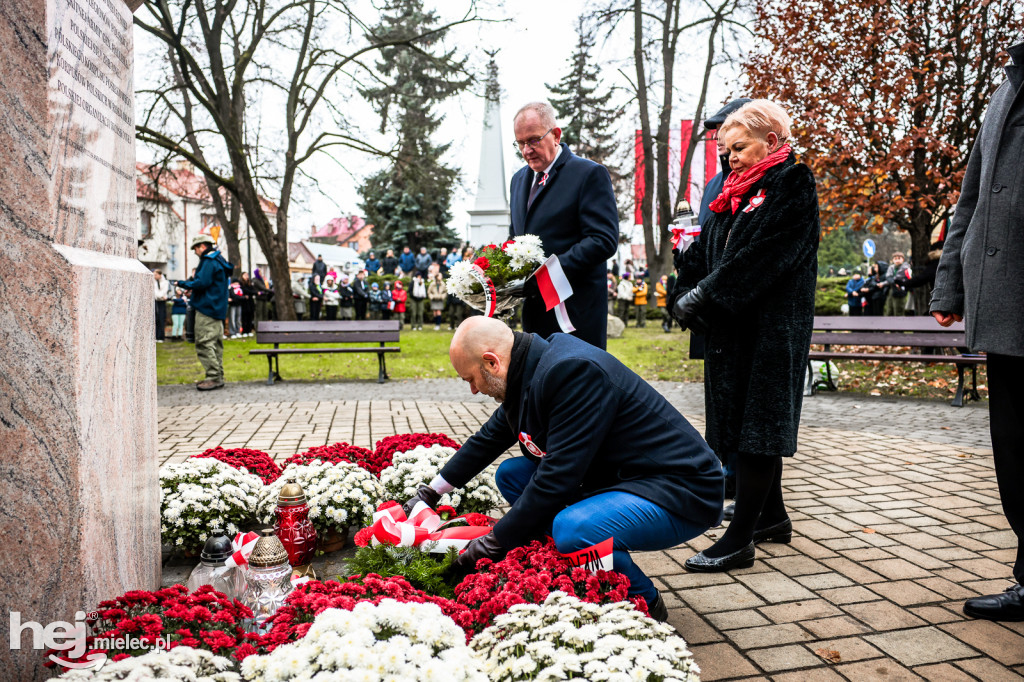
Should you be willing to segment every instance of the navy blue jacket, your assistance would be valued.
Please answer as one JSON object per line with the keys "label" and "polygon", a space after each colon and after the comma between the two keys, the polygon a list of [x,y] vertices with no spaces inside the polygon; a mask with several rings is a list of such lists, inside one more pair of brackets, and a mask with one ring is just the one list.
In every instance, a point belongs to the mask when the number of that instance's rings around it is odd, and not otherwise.
{"label": "navy blue jacket", "polygon": [[518,404],[500,406],[478,432],[463,445],[439,473],[448,483],[461,488],[518,441],[525,457],[540,461],[537,470],[519,499],[493,529],[503,548],[512,548],[549,529],[554,516],[568,505],[595,494],[615,490],[628,492],[650,501],[680,518],[706,528],[718,524],[722,517],[723,476],[720,464],[703,438],[661,394],[610,354],[570,335],[555,333],[547,341],[535,334],[526,357]]}
{"label": "navy blue jacket", "polygon": [[714,215],[710,208],[710,203],[720,195],[725,181],[726,173],[723,171],[715,175],[706,185],[702,197],[698,217],[698,224],[702,226]]}
{"label": "navy blue jacket", "polygon": [[202,257],[194,278],[189,280],[179,282],[178,286],[192,290],[191,304],[194,309],[203,314],[214,319],[223,320],[227,317],[228,303],[228,283],[234,267],[223,258],[219,250],[207,251]]}
{"label": "navy blue jacket", "polygon": [[[527,166],[519,170],[511,180],[511,238],[528,232],[541,238],[546,255],[557,254],[562,268],[574,293],[566,302],[568,315],[576,330],[575,335],[601,349],[607,348],[607,260],[615,254],[618,243],[618,212],[609,173],[605,167],[574,155],[563,142],[562,151],[528,212],[527,202],[535,173]],[[546,337],[560,331],[554,311],[547,312],[540,296],[525,299],[522,316],[524,330]]]}
{"label": "navy blue jacket", "polygon": [[374,258],[375,259],[369,259],[365,261],[365,266],[370,274],[376,274],[381,267],[381,263],[378,259]]}
{"label": "navy blue jacket", "polygon": [[403,253],[398,257],[399,267],[406,273],[411,272],[415,267],[415,256],[411,253]]}

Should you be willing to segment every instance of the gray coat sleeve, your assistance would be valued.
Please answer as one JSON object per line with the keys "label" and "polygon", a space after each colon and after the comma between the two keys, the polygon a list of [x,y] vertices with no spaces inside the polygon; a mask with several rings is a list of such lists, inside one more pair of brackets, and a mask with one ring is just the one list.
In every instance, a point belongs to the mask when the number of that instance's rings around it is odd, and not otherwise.
{"label": "gray coat sleeve", "polygon": [[930,306],[930,312],[943,312],[964,315],[964,291],[961,249],[966,232],[972,221],[978,201],[982,162],[981,141],[984,135],[984,123],[971,153],[953,219],[948,229],[936,275]]}

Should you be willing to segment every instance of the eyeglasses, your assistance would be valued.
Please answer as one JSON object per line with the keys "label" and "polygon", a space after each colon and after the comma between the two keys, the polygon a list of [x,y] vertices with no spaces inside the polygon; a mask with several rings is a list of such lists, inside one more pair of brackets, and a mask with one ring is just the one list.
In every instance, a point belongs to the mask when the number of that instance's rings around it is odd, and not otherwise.
{"label": "eyeglasses", "polygon": [[543,136],[532,138],[528,140],[522,141],[517,140],[513,142],[513,147],[518,151],[522,151],[527,147],[536,148],[546,136],[552,132],[555,128],[550,128]]}

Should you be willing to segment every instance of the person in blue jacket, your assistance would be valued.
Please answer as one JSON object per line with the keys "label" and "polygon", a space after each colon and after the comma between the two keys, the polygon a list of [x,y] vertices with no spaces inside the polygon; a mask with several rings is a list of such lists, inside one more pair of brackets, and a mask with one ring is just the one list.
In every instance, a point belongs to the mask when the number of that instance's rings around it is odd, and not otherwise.
{"label": "person in blue jacket", "polygon": [[404,275],[409,275],[415,270],[415,255],[411,252],[410,247],[405,246],[398,259],[399,266],[401,269]]}
{"label": "person in blue jacket", "polygon": [[541,335],[515,332],[496,319],[480,316],[462,322],[451,341],[450,356],[453,367],[474,394],[481,392],[502,403],[488,421],[458,450],[429,485],[423,485],[405,505],[410,510],[419,499],[434,507],[441,495],[468,482],[518,442],[523,455],[503,461],[496,471],[496,484],[512,507],[488,534],[471,542],[456,562],[462,570],[473,570],[480,558],[499,559],[509,550],[550,533],[561,553],[582,550],[612,537],[614,569],[630,578],[629,594],[645,597],[652,616],[664,621],[667,615],[665,604],[650,578],[631,560],[629,552],[667,549],[694,538],[721,521],[723,494],[722,468],[704,439],[663,396],[609,353],[571,335],[556,333],[545,339]]}
{"label": "person in blue jacket", "polygon": [[[849,309],[849,316],[862,316],[866,299],[865,288],[865,282],[860,272],[855,271],[846,286],[847,301]],[[845,269],[840,271],[845,274]]]}
{"label": "person in blue jacket", "polygon": [[192,240],[191,249],[201,259],[192,279],[180,281],[178,286],[192,291],[191,304],[196,313],[194,336],[197,356],[205,371],[205,379],[197,384],[197,389],[202,391],[218,389],[224,387],[223,358],[223,329],[228,310],[228,285],[233,267],[220,253],[211,235],[199,235]]}

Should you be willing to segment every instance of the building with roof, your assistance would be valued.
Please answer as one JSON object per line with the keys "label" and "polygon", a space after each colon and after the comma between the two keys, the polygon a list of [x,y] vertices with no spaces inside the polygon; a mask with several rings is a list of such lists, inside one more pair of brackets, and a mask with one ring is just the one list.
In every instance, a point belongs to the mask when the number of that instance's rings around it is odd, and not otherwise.
{"label": "building with roof", "polygon": [[322,256],[328,267],[328,271],[333,270],[339,273],[345,272],[352,275],[365,267],[364,261],[359,257],[359,253],[351,247],[319,243],[307,241],[289,242],[289,267],[293,275],[311,274],[312,266],[318,256]]}
{"label": "building with roof", "polygon": [[[226,240],[205,180],[189,162],[180,161],[165,167],[141,163],[136,163],[136,179],[139,240],[138,259],[152,269],[160,268],[166,277],[173,280],[187,279],[199,261],[189,248],[192,239],[201,234],[207,234],[214,238],[226,258],[228,253]],[[270,276],[267,260],[248,226],[244,213],[239,216],[239,244],[242,270],[250,272],[258,266],[265,276]],[[272,202],[261,197],[264,211],[272,221],[276,221],[277,206]]]}
{"label": "building with roof", "polygon": [[317,243],[338,245],[350,248],[360,253],[364,253],[372,249],[373,224],[367,224],[362,217],[353,215],[336,217],[318,229],[314,224],[309,241]]}

